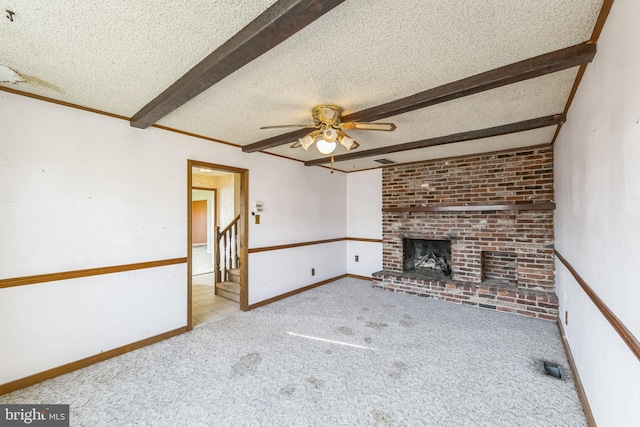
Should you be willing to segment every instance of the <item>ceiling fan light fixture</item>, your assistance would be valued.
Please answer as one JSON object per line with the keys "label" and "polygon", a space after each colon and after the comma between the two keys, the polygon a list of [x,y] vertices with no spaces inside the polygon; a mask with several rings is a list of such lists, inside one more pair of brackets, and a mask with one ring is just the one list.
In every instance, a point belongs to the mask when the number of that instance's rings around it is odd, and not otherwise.
{"label": "ceiling fan light fixture", "polygon": [[336,130],[332,128],[327,128],[322,131],[322,136],[325,141],[330,142],[334,142],[338,138],[338,134]]}
{"label": "ceiling fan light fixture", "polygon": [[356,148],[354,139],[343,133],[341,138],[339,138],[340,143],[347,149],[345,150],[351,150],[352,148]]}
{"label": "ceiling fan light fixture", "polygon": [[314,137],[310,134],[308,134],[298,140],[301,146],[307,151],[309,146],[314,143]]}
{"label": "ceiling fan light fixture", "polygon": [[325,155],[327,155],[331,153],[335,150],[336,146],[336,142],[334,141],[327,141],[321,138],[316,142],[316,146],[319,152]]}

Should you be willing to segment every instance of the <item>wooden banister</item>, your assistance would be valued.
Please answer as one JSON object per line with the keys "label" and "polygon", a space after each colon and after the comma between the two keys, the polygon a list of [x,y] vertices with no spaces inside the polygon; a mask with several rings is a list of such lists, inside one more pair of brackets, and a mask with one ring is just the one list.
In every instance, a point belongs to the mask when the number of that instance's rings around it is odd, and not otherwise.
{"label": "wooden banister", "polygon": [[216,283],[220,283],[229,280],[229,270],[239,267],[239,246],[238,225],[241,215],[237,215],[224,229],[220,230],[220,226],[216,227],[215,250],[215,261]]}
{"label": "wooden banister", "polygon": [[231,228],[235,226],[237,229],[237,224],[240,218],[240,215],[237,215],[221,232],[220,230],[220,234],[224,234],[228,232]]}

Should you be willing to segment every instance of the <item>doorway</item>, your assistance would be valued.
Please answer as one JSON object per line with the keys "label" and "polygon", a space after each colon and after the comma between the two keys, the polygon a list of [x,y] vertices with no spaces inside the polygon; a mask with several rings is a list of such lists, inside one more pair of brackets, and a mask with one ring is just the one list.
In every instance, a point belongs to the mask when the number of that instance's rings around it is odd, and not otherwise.
{"label": "doorway", "polygon": [[204,323],[210,323],[248,308],[247,277],[247,254],[248,170],[203,162],[188,160],[188,290],[187,322],[189,330]]}
{"label": "doorway", "polygon": [[211,189],[193,186],[191,191],[192,195],[192,210],[191,214],[192,228],[192,276],[197,276],[206,274],[210,274],[214,272],[214,255],[216,227],[218,223],[217,218],[217,189]]}

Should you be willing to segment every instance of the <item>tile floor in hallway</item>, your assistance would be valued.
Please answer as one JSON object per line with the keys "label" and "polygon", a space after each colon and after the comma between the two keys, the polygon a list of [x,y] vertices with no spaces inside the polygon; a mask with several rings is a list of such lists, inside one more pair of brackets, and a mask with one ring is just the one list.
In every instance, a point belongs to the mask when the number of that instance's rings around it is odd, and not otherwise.
{"label": "tile floor in hallway", "polygon": [[214,291],[214,273],[197,275],[192,277],[192,321],[193,327],[218,320],[233,314],[240,312],[239,303],[216,295]]}

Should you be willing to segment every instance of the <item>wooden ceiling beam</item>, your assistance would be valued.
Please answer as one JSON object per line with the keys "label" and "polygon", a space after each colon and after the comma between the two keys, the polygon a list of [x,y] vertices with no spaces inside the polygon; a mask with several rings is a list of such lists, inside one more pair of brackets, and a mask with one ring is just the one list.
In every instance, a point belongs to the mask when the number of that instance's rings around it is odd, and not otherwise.
{"label": "wooden ceiling beam", "polygon": [[[368,122],[386,118],[477,93],[552,73],[584,64],[592,61],[596,52],[596,43],[583,43],[577,45],[551,52],[475,75],[384,104],[347,115],[342,117],[343,122],[353,121]],[[308,133],[307,128],[272,137],[252,144],[243,146],[243,152],[253,152],[270,148],[294,141]]]}
{"label": "wooden ceiling beam", "polygon": [[[549,126],[553,126],[564,123],[566,117],[563,113],[554,115],[493,127],[432,138],[396,145],[361,151],[356,151],[341,155],[333,156],[333,162],[338,162],[399,152],[424,148],[497,136],[520,132]],[[306,166],[311,166],[332,163],[332,156],[304,162]]]}
{"label": "wooden ceiling beam", "polygon": [[343,2],[345,0],[279,0],[194,67],[134,115],[130,121],[131,126],[144,129],[156,122],[210,87],[279,44]]}

